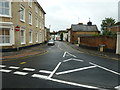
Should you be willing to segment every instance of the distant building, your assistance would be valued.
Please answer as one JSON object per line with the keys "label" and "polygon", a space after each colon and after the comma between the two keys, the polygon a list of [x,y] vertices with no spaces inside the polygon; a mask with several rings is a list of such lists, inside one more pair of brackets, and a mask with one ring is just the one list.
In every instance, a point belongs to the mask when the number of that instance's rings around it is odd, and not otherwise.
{"label": "distant building", "polygon": [[77,43],[78,39],[78,37],[85,36],[91,36],[95,34],[99,34],[101,32],[99,31],[98,30],[98,29],[96,25],[92,25],[92,22],[89,21],[87,24],[87,25],[82,23],[74,24],[72,24],[70,29],[68,29],[68,42],[73,43]]}
{"label": "distant building", "polygon": [[40,5],[37,1],[38,0],[20,0],[16,2],[13,2],[16,0],[4,0],[0,1],[0,47],[1,45],[3,49],[17,49],[23,47],[31,46],[37,44],[43,43],[44,42],[45,30],[45,14],[46,14],[42,7]]}
{"label": "distant building", "polygon": [[[62,33],[63,35],[63,41],[68,41],[68,31],[66,30],[61,30],[57,33],[59,33],[59,37],[58,35],[59,38]],[[61,40],[61,39],[62,38],[58,39]]]}

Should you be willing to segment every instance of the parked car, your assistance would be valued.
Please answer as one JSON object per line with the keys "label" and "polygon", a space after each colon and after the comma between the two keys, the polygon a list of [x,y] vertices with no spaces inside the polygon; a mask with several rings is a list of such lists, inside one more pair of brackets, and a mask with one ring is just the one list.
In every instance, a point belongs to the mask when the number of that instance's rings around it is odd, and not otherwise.
{"label": "parked car", "polygon": [[55,41],[53,40],[49,40],[48,43],[48,45],[55,45]]}

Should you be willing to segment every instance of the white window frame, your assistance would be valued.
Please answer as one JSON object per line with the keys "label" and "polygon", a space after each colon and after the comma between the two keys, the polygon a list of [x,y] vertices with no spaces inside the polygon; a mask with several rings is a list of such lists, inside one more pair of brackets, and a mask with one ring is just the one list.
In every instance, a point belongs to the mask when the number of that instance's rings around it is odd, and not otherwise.
{"label": "white window frame", "polygon": [[[3,2],[8,1],[9,3],[9,15],[4,15],[6,14],[2,15],[4,14],[0,14],[0,17],[12,17],[11,14],[12,11],[11,6],[11,0],[2,0],[4,1],[0,1],[1,2]],[[2,8],[2,7],[1,6],[1,8]]]}
{"label": "white window frame", "polygon": [[38,27],[38,17],[36,15],[36,27]]}
{"label": "white window frame", "polygon": [[[32,36],[33,34],[31,30],[29,32],[29,43],[32,43],[33,41]],[[30,34],[31,31],[31,36]]]}
{"label": "white window frame", "polygon": [[40,28],[41,30],[41,26],[42,24],[40,19],[40,21]]}
{"label": "white window frame", "polygon": [[32,0],[28,0],[28,3],[29,7],[33,8],[32,7]]}
{"label": "white window frame", "polygon": [[38,13],[38,8],[39,7],[35,6],[36,13]]}
{"label": "white window frame", "polygon": [[36,31],[36,42],[38,42],[38,31]]}
{"label": "white window frame", "polygon": [[[29,24],[32,25],[32,13],[30,12],[28,12],[28,16]],[[31,14],[31,20],[29,16],[29,15]]]}
{"label": "white window frame", "polygon": [[[26,44],[26,37],[25,33],[26,33],[25,29],[21,28],[21,31],[24,31],[23,32],[23,36],[21,36],[21,32],[20,33],[21,40],[21,44]],[[22,40],[23,37],[23,42]]]}
{"label": "white window frame", "polygon": [[[20,8],[22,8],[23,10],[23,18],[22,20],[21,15],[22,11],[18,12],[20,13],[20,21],[25,22],[25,7],[24,6],[20,4]],[[22,9],[20,9],[20,10],[21,10]]]}
{"label": "white window frame", "polygon": [[8,43],[0,43],[0,46],[12,46],[14,43],[14,34],[13,30],[11,26],[4,26],[0,27],[1,28],[9,28],[10,29],[9,33],[10,33],[9,37],[10,35],[10,42]]}

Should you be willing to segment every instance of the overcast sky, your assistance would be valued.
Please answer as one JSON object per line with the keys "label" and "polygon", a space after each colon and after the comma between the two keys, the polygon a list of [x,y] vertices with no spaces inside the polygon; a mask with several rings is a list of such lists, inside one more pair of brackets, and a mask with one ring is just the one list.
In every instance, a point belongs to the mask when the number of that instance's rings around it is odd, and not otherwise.
{"label": "overcast sky", "polygon": [[48,26],[51,25],[51,31],[66,30],[66,28],[70,28],[71,26],[71,24],[76,24],[81,22],[82,23],[87,24],[88,20],[89,22],[89,17],[91,21],[98,26],[98,29],[100,29],[100,25],[102,20],[106,18],[104,17],[111,17],[115,19],[117,22],[118,20],[118,1],[120,1],[120,0],[38,0],[38,1],[44,10],[45,10],[46,14],[46,27],[50,27]]}

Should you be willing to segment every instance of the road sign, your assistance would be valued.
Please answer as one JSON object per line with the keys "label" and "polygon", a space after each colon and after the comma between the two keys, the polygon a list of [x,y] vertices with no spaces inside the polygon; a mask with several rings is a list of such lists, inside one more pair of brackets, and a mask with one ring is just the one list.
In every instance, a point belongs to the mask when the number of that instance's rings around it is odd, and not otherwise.
{"label": "road sign", "polygon": [[16,26],[15,29],[15,31],[20,31],[20,27],[18,26]]}

